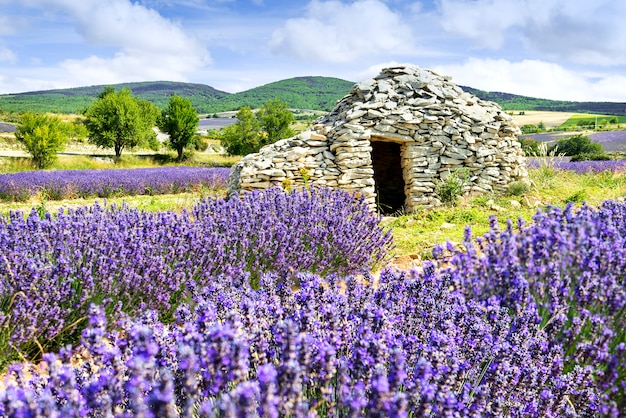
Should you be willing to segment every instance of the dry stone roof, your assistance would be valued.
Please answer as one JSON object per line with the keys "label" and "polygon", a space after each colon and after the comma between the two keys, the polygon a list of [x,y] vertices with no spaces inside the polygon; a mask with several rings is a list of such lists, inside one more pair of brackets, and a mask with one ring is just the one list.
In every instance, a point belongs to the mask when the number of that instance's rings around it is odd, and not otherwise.
{"label": "dry stone roof", "polygon": [[341,188],[363,194],[371,206],[388,212],[402,208],[409,211],[421,206],[435,206],[441,203],[436,186],[459,170],[464,170],[469,180],[465,186],[464,193],[502,193],[512,181],[528,181],[524,155],[516,138],[520,131],[514,120],[495,103],[483,101],[459,88],[449,78],[415,66],[398,66],[385,69],[373,79],[356,84],[329,114],[317,121],[312,128],[295,137],[281,140],[245,157],[233,167],[229,181],[229,194],[279,185],[286,187],[299,187],[311,185]]}

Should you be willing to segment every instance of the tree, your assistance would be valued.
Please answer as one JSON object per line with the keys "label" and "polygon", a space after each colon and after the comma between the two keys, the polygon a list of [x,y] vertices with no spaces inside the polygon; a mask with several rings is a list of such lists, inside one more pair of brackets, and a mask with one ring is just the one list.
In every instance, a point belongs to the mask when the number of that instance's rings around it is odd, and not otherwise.
{"label": "tree", "polygon": [[592,142],[588,136],[579,134],[566,138],[560,139],[556,145],[558,152],[562,153],[567,156],[575,156],[585,154],[603,154],[604,152],[602,145],[596,142]]}
{"label": "tree", "polygon": [[16,128],[15,137],[25,148],[32,157],[33,164],[39,169],[47,168],[55,161],[58,151],[62,150],[67,140],[67,136],[63,132],[62,121],[57,117],[45,114],[25,113],[20,117],[20,125]]}
{"label": "tree", "polygon": [[89,133],[89,141],[102,148],[114,148],[116,158],[120,157],[124,148],[130,148],[140,145],[148,145],[156,139],[156,133],[152,130],[159,113],[159,109],[151,103],[134,97],[129,89],[124,88],[117,93],[112,87],[105,87],[104,91],[99,95],[99,99],[87,109],[85,124]]}
{"label": "tree", "polygon": [[289,127],[294,120],[294,117],[292,113],[288,108],[287,104],[283,102],[278,98],[276,98],[268,101],[262,105],[256,116],[260,123],[262,128],[267,134],[266,144],[271,144],[281,139],[291,137],[295,135],[294,131]]}
{"label": "tree", "polygon": [[152,103],[146,100],[137,99],[141,114],[145,116],[140,119],[140,131],[143,133],[139,143],[141,145],[147,146],[154,151],[158,150],[160,145],[158,140],[156,131],[153,129],[157,119],[161,114],[160,109]]}
{"label": "tree", "polygon": [[230,155],[245,155],[251,153],[258,152],[261,147],[275,142],[281,139],[290,137],[296,135],[290,127],[290,125],[294,120],[293,115],[284,102],[277,98],[268,101],[262,105],[259,111],[255,115],[249,107],[244,107],[239,110],[236,115],[238,121],[234,124],[224,128],[221,131],[221,138],[222,144]]}
{"label": "tree", "polygon": [[220,139],[228,154],[233,155],[245,155],[256,152],[262,147],[262,138],[260,124],[249,107],[243,107],[236,113],[237,123],[226,127],[221,130]]}
{"label": "tree", "polygon": [[539,142],[534,139],[534,137],[522,137],[518,138],[519,143],[520,142],[522,150],[523,150],[526,156],[533,156],[539,154]]}
{"label": "tree", "polygon": [[182,161],[184,148],[194,143],[195,134],[199,123],[199,118],[194,108],[190,99],[181,97],[175,94],[170,99],[166,108],[162,111],[161,115],[157,120],[157,125],[161,131],[169,134],[169,146],[173,149],[177,151],[179,161]]}

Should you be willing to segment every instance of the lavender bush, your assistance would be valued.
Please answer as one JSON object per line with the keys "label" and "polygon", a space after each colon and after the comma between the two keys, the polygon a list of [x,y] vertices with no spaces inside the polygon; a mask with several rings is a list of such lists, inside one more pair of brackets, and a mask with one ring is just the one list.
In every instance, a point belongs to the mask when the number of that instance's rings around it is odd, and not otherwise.
{"label": "lavender bush", "polygon": [[157,309],[165,318],[185,296],[184,284],[192,280],[202,287],[214,280],[223,280],[235,287],[251,280],[256,283],[263,272],[275,272],[287,280],[297,271],[349,274],[368,270],[385,258],[391,247],[391,233],[383,231],[363,200],[357,200],[347,192],[317,189],[286,194],[276,188],[262,193],[252,193],[225,201],[218,199],[205,199],[190,212],[176,213],[170,212],[152,213],[126,207],[94,206],[60,211],[55,217],[47,213],[41,219],[35,209],[28,217],[16,211],[7,218],[0,218],[0,335],[0,342],[4,341],[4,362],[17,353],[29,358],[37,358],[44,352],[72,341],[84,325],[86,309],[92,303],[104,304],[109,314],[122,311],[134,316],[147,309]]}
{"label": "lavender bush", "polygon": [[[473,241],[468,228],[462,251],[451,244],[434,249],[435,259],[408,273],[385,269],[377,280],[366,273],[365,261],[345,256],[334,258],[339,247],[348,254],[383,255],[388,236],[381,231],[357,236],[363,225],[379,228],[363,204],[344,193],[314,189],[286,195],[273,189],[229,201],[205,200],[189,213],[147,214],[129,209],[86,208],[78,229],[54,226],[70,214],[61,213],[58,218],[14,215],[5,225],[21,222],[37,239],[38,246],[11,240],[12,231],[0,232],[1,246],[21,254],[22,267],[41,279],[56,270],[54,285],[26,282],[26,286],[3,293],[4,330],[18,324],[5,338],[22,353],[29,344],[45,352],[43,327],[13,315],[20,301],[36,300],[28,306],[32,314],[42,305],[50,315],[56,306],[77,306],[74,321],[66,320],[65,329],[83,318],[90,323],[80,334],[80,343],[43,356],[39,366],[12,364],[1,385],[0,416],[254,416],[541,417],[620,416],[626,408],[626,306],[626,202],[607,201],[597,209],[587,206],[539,211],[530,225],[519,222],[500,231],[494,218],[491,232]],[[98,256],[81,254],[68,237],[90,229],[95,243],[109,235],[121,249],[107,263],[119,258],[117,282],[93,299],[75,299],[90,283],[61,280],[78,274],[74,266]],[[3,287],[18,282],[13,262],[5,260]],[[248,232],[228,238],[228,225]],[[371,243],[348,246],[350,235]],[[58,261],[73,257],[74,263],[51,263],[50,250]],[[277,248],[276,243],[303,255],[299,258]],[[321,233],[326,228],[345,238],[330,238]],[[35,333],[18,346],[22,330]],[[341,259],[354,264],[326,268]],[[320,254],[320,260],[310,263],[310,254]],[[251,286],[250,276],[258,278],[258,286]],[[126,283],[125,294],[115,290]],[[106,262],[96,265],[106,273]],[[109,273],[96,277],[104,283]],[[320,241],[319,253],[311,245]],[[50,301],[37,293],[51,294]],[[264,257],[276,257],[265,265]]]}
{"label": "lavender bush", "polygon": [[[568,161],[565,159],[555,159],[549,163],[556,169],[573,171],[579,174],[592,173],[615,172],[623,172],[626,168],[626,160],[613,160],[591,161]],[[529,159],[528,166],[536,168],[541,166],[541,162],[537,159]]]}
{"label": "lavender bush", "polygon": [[626,287],[624,281],[626,266],[626,203],[607,201],[597,209],[585,205],[576,212],[571,204],[564,209],[552,208],[535,215],[533,224],[526,226],[520,221],[515,231],[511,221],[505,231],[499,231],[494,219],[491,232],[478,239],[477,245],[473,244],[468,233],[464,242],[465,252],[453,249],[451,257],[444,257],[445,252],[440,248],[435,253],[449,267],[444,270],[455,284],[468,297],[484,300],[494,298],[516,315],[536,306],[540,319],[539,327],[545,332],[550,345],[562,347],[564,351],[563,364],[565,372],[581,367],[592,367],[595,384],[602,398],[601,412],[605,415],[617,416],[626,409]]}
{"label": "lavender bush", "polygon": [[226,188],[230,168],[174,167],[155,168],[121,169],[99,170],[76,170],[34,171],[9,174],[0,174],[0,200],[9,201],[25,201],[38,194],[43,194],[47,199],[58,200],[79,197],[107,197],[128,195],[177,193],[194,190],[202,187],[211,189]]}
{"label": "lavender bush", "polygon": [[481,303],[464,297],[448,276],[437,273],[428,265],[425,273],[399,273],[388,269],[382,274],[377,289],[353,277],[343,281],[332,275],[323,281],[319,276],[301,275],[297,292],[275,275],[266,275],[259,291],[247,286],[235,287],[223,281],[213,280],[206,288],[192,288],[193,302],[178,307],[175,324],[163,325],[152,312],[122,325],[123,332],[106,333],[104,314],[96,308],[90,312],[90,327],[83,331],[82,343],[73,353],[85,360],[77,364],[69,351],[46,356],[40,367],[48,372],[29,375],[24,367],[14,366],[5,380],[6,390],[0,394],[1,414],[9,416],[171,416],[263,416],[412,417],[457,416],[564,417],[595,413],[598,396],[593,385],[589,368],[577,368],[564,374],[561,347],[550,344],[545,332],[537,327],[537,311],[531,307],[513,319],[495,298]]}

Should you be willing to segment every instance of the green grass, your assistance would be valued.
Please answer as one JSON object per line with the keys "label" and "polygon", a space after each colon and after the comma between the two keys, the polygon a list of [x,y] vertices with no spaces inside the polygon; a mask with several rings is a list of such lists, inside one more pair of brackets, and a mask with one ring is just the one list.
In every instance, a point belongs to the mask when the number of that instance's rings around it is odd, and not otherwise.
{"label": "green grass", "polygon": [[573,172],[556,170],[550,167],[529,170],[533,186],[520,196],[481,196],[467,197],[459,201],[457,205],[440,207],[435,209],[426,209],[392,218],[387,218],[383,221],[385,226],[392,228],[398,257],[411,255],[413,259],[429,259],[434,246],[449,241],[456,243],[461,243],[466,226],[470,227],[474,237],[482,235],[488,231],[491,216],[496,216],[500,225],[504,226],[508,218],[515,221],[520,218],[529,223],[538,209],[551,205],[563,207],[569,202],[579,206],[584,202],[596,206],[608,199],[617,200],[626,198],[626,175],[619,173],[584,174],[580,175]]}
{"label": "green grass", "polygon": [[21,203],[0,203],[0,215],[4,216],[8,215],[11,211],[20,211],[27,215],[34,208],[39,211],[47,211],[53,214],[58,212],[59,208],[68,208],[92,205],[97,202],[110,205],[114,204],[118,206],[125,204],[131,207],[147,211],[174,211],[179,212],[196,204],[200,199],[208,197],[225,197],[225,190],[214,192],[184,193],[168,195],[162,195],[152,196],[144,195],[120,197],[116,197],[105,199],[97,198],[50,201],[40,196],[35,196],[27,202]]}
{"label": "green grass", "polygon": [[574,114],[566,121],[555,129],[566,129],[572,127],[577,127],[581,123],[589,125],[595,125],[597,120],[598,125],[606,125],[612,119],[617,118],[617,124],[622,124],[626,123],[626,116],[601,115],[589,114]]}
{"label": "green grass", "polygon": [[[529,170],[532,185],[529,190],[520,195],[498,196],[472,196],[461,199],[454,205],[430,209],[424,209],[394,217],[384,218],[383,224],[392,229],[396,246],[395,253],[397,257],[410,256],[414,259],[429,259],[434,245],[448,242],[461,243],[466,226],[471,227],[473,236],[479,236],[489,231],[490,216],[496,216],[502,227],[508,219],[516,220],[520,218],[529,223],[538,209],[550,205],[563,207],[569,202],[579,206],[585,202],[595,206],[608,199],[618,200],[626,197],[626,175],[620,173],[580,174],[547,167]],[[201,198],[211,196],[225,197],[225,189],[215,192],[184,193],[173,195],[147,196],[131,196],[107,199],[107,203],[123,204],[149,211],[179,211],[192,206]],[[0,214],[7,215],[12,209],[28,213],[33,207],[55,212],[62,207],[89,205],[102,200],[98,198],[57,201],[48,201],[39,195],[24,203],[0,203]]]}
{"label": "green grass", "polygon": [[[114,161],[113,156],[108,154],[96,155],[59,155],[57,161],[52,165],[51,170],[77,170],[123,168],[146,168],[164,166],[180,165],[218,167],[229,167],[236,163],[241,157],[209,153],[195,153],[182,162],[176,162],[176,155],[172,152],[152,153],[122,154],[120,160]],[[13,173],[34,170],[29,157],[0,157],[0,173]]]}

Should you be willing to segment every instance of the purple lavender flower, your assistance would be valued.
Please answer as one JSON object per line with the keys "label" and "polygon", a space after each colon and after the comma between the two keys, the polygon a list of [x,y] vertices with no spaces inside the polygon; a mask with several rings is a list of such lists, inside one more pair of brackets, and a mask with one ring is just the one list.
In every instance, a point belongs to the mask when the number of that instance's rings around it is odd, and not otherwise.
{"label": "purple lavender flower", "polygon": [[154,168],[92,170],[70,170],[22,172],[13,174],[0,174],[0,200],[11,201],[25,201],[38,193],[44,193],[48,199],[57,200],[79,197],[104,197],[131,195],[149,195],[177,193],[205,188],[213,190],[222,188],[226,186],[230,168],[176,167],[160,167]]}

